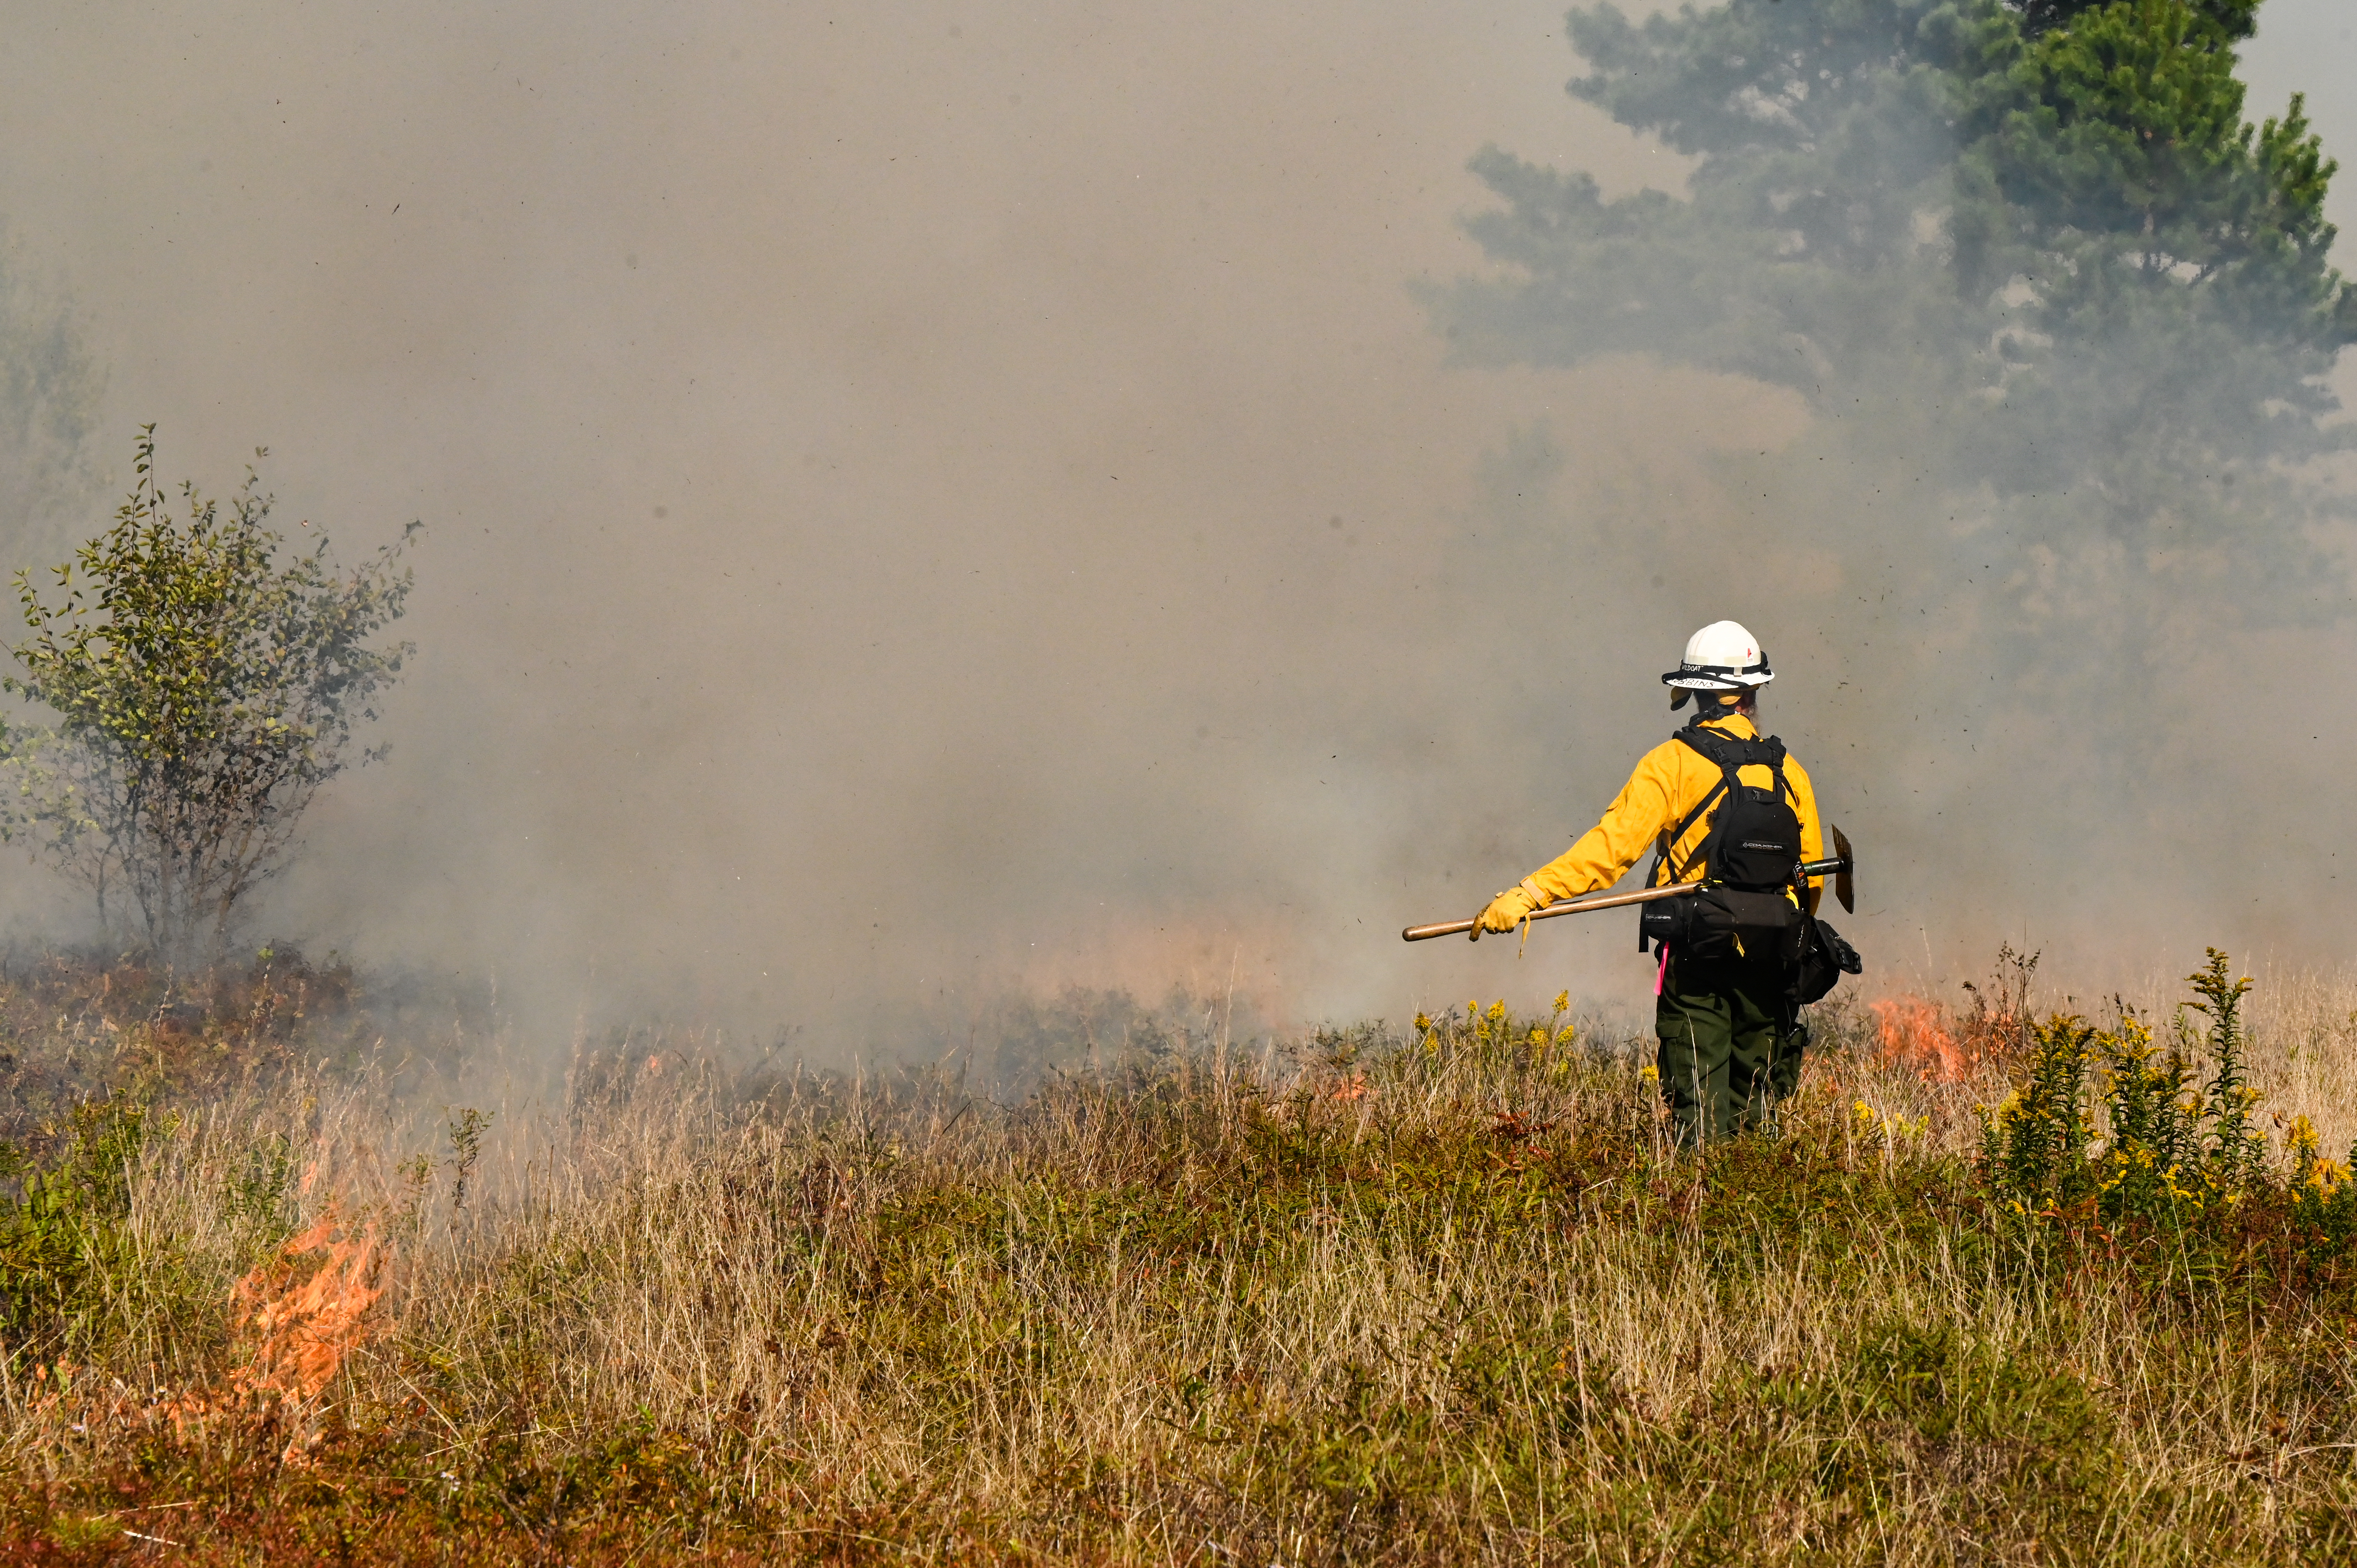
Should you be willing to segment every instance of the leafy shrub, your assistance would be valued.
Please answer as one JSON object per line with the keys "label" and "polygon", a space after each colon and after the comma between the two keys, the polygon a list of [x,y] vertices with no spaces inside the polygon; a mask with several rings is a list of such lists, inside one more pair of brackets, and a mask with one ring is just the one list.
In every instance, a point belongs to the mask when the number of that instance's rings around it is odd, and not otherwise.
{"label": "leafy shrub", "polygon": [[1992,1186],[2021,1208],[2047,1200],[2073,1201],[2082,1196],[2088,1176],[2086,1153],[2094,1133],[2085,1101],[2088,1063],[2097,1033],[2076,1017],[2058,1015],[2037,1026],[2026,1080],[1986,1121],[1980,1163]]}
{"label": "leafy shrub", "polygon": [[118,1265],[129,1262],[130,1174],[150,1133],[149,1112],[137,1099],[119,1096],[83,1104],[73,1112],[60,1154],[45,1168],[15,1144],[0,1144],[0,1178],[17,1187],[15,1195],[0,1198],[0,1346],[46,1350],[70,1343],[89,1316],[94,1287]]}
{"label": "leafy shrub", "polygon": [[265,526],[273,503],[253,471],[225,506],[183,484],[181,516],[156,477],[153,425],[144,428],[135,451],[135,485],[109,530],[53,571],[60,602],[47,601],[27,570],[15,578],[28,638],[5,649],[19,669],[0,686],[58,714],[55,731],[0,726],[0,760],[18,772],[18,800],[0,821],[0,837],[26,831],[61,869],[91,889],[102,928],[131,904],[149,948],[170,961],[223,950],[239,901],[286,862],[299,821],[320,789],[348,767],[355,728],[375,717],[374,698],[398,677],[411,643],[371,643],[403,612],[412,578],[396,564],[418,526],[349,573],[331,563],[325,538],[281,561],[285,538]]}
{"label": "leafy shrub", "polygon": [[2288,1124],[2288,1176],[2269,1170],[2266,1137],[2254,1122],[2259,1094],[2249,1082],[2241,1006],[2253,981],[2233,976],[2226,954],[2211,948],[2205,967],[2186,978],[2195,995],[2184,1007],[2209,1019],[2200,1049],[2211,1066],[2207,1081],[2198,1080],[2190,1031],[2179,1025],[2179,1043],[2163,1054],[2149,1026],[2124,1005],[2110,1028],[2093,1027],[2076,1015],[2055,1015],[2034,1026],[2023,1079],[2002,1104],[1985,1112],[1978,1165],[1982,1181],[2014,1213],[2029,1216],[2092,1218],[2108,1226],[2142,1224],[2180,1234],[2193,1221],[2235,1207],[2306,1241],[2311,1256],[2337,1255],[2357,1239],[2357,1189],[2347,1164],[2323,1157],[2313,1126],[2302,1116]]}

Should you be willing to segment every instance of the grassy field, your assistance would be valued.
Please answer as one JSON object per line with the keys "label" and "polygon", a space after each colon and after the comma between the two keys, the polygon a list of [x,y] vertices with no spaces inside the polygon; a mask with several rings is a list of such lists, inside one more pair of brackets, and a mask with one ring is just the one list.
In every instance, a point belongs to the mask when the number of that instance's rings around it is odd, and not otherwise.
{"label": "grassy field", "polygon": [[2271,976],[2233,1013],[2227,972],[2079,1026],[2040,1013],[2030,970],[2015,961],[1957,1003],[1820,1006],[1806,1083],[1779,1134],[1684,1155],[1668,1146],[1640,1042],[1576,1019],[1466,1006],[1419,1026],[1345,1029],[1265,1048],[1140,1029],[1001,1102],[942,1068],[866,1079],[701,1065],[676,1037],[582,1042],[540,1105],[457,1095],[518,1041],[476,1038],[456,1014],[284,959],[176,997],[156,976],[57,962],[20,969],[0,995],[15,1140],[0,1229],[7,1350],[0,1380],[0,1552],[35,1562],[657,1563],[669,1561],[1322,1563],[2319,1563],[2357,1561],[2357,1193],[2335,1160],[2357,1135],[2357,987]]}

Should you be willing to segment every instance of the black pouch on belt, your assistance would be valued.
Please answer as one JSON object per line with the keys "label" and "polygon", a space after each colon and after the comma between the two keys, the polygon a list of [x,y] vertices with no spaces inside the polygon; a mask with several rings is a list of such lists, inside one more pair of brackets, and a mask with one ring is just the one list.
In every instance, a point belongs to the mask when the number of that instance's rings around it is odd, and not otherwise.
{"label": "black pouch on belt", "polygon": [[1681,955],[1699,961],[1740,959],[1793,964],[1802,958],[1804,920],[1799,908],[1782,892],[1758,892],[1709,885],[1692,894],[1643,905],[1640,930],[1647,939],[1672,943]]}
{"label": "black pouch on belt", "polygon": [[1827,922],[1818,918],[1808,922],[1802,956],[1795,972],[1792,994],[1794,1001],[1802,1004],[1813,1004],[1830,993],[1844,974],[1857,975],[1862,972],[1862,960],[1855,949]]}

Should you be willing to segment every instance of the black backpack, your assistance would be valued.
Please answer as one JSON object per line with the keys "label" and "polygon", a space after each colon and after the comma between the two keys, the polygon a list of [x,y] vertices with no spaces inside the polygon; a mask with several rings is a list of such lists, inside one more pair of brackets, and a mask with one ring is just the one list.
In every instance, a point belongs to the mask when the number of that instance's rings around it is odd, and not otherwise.
{"label": "black backpack", "polygon": [[[1675,884],[1699,861],[1705,868],[1703,891],[1641,906],[1640,949],[1660,940],[1697,960],[1741,957],[1795,964],[1803,958],[1807,918],[1792,897],[1801,861],[1801,827],[1782,767],[1787,750],[1778,737],[1749,740],[1705,729],[1692,723],[1674,736],[1721,768],[1722,779],[1663,839],[1648,878],[1648,886]],[[1663,871],[1674,848],[1716,804],[1709,830],[1693,855]],[[1772,775],[1769,787],[1744,784],[1738,769],[1761,765]]]}

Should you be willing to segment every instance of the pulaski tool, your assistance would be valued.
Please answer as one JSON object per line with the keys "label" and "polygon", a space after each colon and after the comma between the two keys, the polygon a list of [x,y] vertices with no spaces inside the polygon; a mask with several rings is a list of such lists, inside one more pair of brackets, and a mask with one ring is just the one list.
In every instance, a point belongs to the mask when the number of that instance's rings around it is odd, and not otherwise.
{"label": "pulaski tool", "polygon": [[[1695,894],[1706,886],[1700,882],[1688,882],[1664,886],[1562,901],[1533,910],[1526,918],[1533,920],[1633,905]],[[1796,874],[1802,877],[1833,876],[1835,897],[1846,912],[1855,912],[1854,884],[1855,857],[1849,841],[1837,826],[1829,830],[1837,854],[1831,857],[1802,863]],[[1404,940],[1415,941],[1473,931],[1479,923],[1478,918],[1408,927],[1403,932]]]}

